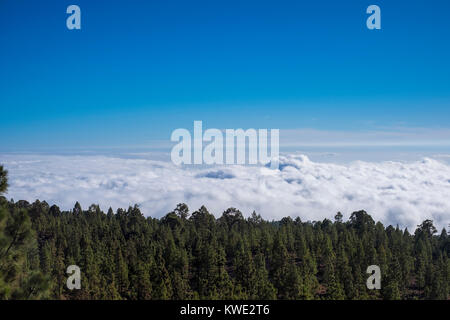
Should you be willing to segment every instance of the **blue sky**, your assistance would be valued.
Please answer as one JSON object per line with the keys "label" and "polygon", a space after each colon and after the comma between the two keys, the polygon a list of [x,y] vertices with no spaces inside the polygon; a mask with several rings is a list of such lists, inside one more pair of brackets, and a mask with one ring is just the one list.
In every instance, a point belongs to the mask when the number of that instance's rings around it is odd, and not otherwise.
{"label": "blue sky", "polygon": [[[321,131],[343,131],[357,134],[364,131],[388,131],[394,128],[419,128],[439,131],[450,128],[450,28],[448,21],[450,2],[445,0],[385,1],[330,0],[302,1],[128,1],[70,0],[40,1],[0,0],[0,78],[1,150],[150,146],[157,141],[169,141],[171,131],[179,127],[192,128],[193,120],[203,120],[206,127],[223,128],[260,128],[311,129]],[[66,7],[71,4],[79,4],[82,14],[82,30],[66,29]],[[372,3],[381,7],[382,30],[366,29],[366,9]]]}

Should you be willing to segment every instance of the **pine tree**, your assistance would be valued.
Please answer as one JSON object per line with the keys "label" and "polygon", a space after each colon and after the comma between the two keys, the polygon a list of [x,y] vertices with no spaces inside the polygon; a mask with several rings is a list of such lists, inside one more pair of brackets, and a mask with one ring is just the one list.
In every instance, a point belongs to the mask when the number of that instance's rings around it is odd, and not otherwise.
{"label": "pine tree", "polygon": [[[27,263],[27,256],[37,245],[35,235],[32,229],[30,218],[26,209],[18,209],[14,208],[11,213],[7,209],[3,199],[0,198],[0,299],[32,299],[44,297],[48,294],[49,284],[48,277],[43,276],[38,270],[32,272]],[[7,173],[0,165],[0,195],[8,190]]]}
{"label": "pine tree", "polygon": [[8,180],[7,175],[8,177],[8,171],[4,169],[4,168],[1,164],[0,166],[0,195],[1,195],[7,191],[8,185]]}
{"label": "pine tree", "polygon": [[269,280],[269,275],[265,265],[264,256],[260,253],[256,256],[255,263],[256,268],[255,272],[255,276],[256,280],[254,286],[254,296],[251,296],[250,299],[273,300],[276,299],[277,293],[275,288]]}

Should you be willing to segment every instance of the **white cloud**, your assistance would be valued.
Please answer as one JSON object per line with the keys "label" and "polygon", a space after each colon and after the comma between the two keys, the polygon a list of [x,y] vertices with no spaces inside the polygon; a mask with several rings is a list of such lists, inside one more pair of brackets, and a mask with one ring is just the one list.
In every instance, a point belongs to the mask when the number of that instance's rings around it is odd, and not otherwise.
{"label": "white cloud", "polygon": [[203,205],[218,217],[228,207],[238,207],[246,216],[255,210],[266,219],[279,219],[285,216],[299,216],[304,220],[320,220],[333,217],[340,210],[346,219],[351,212],[362,209],[368,211],[376,220],[412,229],[425,219],[432,219],[439,228],[447,226],[450,221],[450,165],[427,158],[421,161],[409,162],[382,162],[376,163],[359,161],[344,165],[311,162],[305,155],[287,155],[281,158],[279,171],[263,167],[239,166],[226,166],[207,168],[174,166],[171,162],[102,156],[11,155],[2,154],[0,160],[9,171],[10,185],[8,196],[16,200],[23,199],[31,202],[38,199],[57,204],[63,209],[71,209],[77,200],[86,208],[93,203],[98,203],[105,211],[110,205],[114,209],[139,203],[144,214],[160,217],[170,211],[180,202],[186,202],[192,211]]}

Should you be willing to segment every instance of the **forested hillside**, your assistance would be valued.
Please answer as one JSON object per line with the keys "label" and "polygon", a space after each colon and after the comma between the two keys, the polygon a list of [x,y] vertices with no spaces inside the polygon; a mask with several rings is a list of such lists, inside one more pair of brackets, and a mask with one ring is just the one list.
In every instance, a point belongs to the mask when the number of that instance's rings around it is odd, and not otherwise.
{"label": "forested hillside", "polygon": [[[178,205],[174,211],[159,219],[144,217],[137,206],[105,213],[95,204],[85,210],[77,203],[71,211],[61,211],[57,206],[38,201],[31,204],[25,201],[12,202],[0,197],[0,298],[5,299],[277,299],[448,299],[450,286],[450,240],[445,230],[438,232],[429,220],[423,222],[413,233],[376,222],[364,211],[353,212],[347,222],[339,212],[333,221],[302,222],[300,218],[285,218],[280,221],[265,221],[255,212],[246,220],[238,209],[230,208],[217,220],[204,206],[191,214],[185,204]],[[81,269],[81,289],[71,291],[66,288],[66,267],[77,264]],[[377,265],[381,267],[382,281],[381,290],[367,290],[366,283],[368,276],[366,270],[369,265]],[[0,166],[0,193],[7,189],[6,174]]]}

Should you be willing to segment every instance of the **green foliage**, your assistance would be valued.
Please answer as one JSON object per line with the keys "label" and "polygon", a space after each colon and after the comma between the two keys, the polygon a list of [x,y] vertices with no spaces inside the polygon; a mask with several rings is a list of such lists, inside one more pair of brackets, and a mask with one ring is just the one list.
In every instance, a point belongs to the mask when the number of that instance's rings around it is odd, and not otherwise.
{"label": "green foliage", "polygon": [[[41,271],[50,279],[36,277],[16,284],[16,295],[9,292],[7,297],[42,298],[47,296],[53,299],[334,299],[446,299],[449,295],[448,235],[445,230],[436,237],[431,221],[424,221],[413,235],[392,226],[385,228],[381,223],[377,223],[364,211],[354,212],[346,223],[339,214],[334,223],[327,219],[321,222],[302,222],[298,219],[285,218],[278,222],[267,222],[254,212],[247,220],[238,209],[230,208],[217,220],[204,206],[189,216],[187,205],[179,204],[176,209],[159,220],[144,217],[137,206],[104,214],[96,204],[84,211],[78,203],[72,211],[61,211],[55,206],[50,207],[44,202],[27,203],[23,201],[15,203],[3,201],[10,221],[1,234],[10,240],[14,230],[18,231],[16,246],[28,252],[22,264],[28,267],[32,275]],[[72,264],[80,266],[82,273],[82,290],[69,291],[65,286],[65,269]],[[382,271],[382,291],[367,289],[365,283],[368,276],[365,271],[370,264],[379,265]],[[44,294],[37,294],[41,289]]]}
{"label": "green foliage", "polygon": [[[27,210],[23,208],[17,207],[0,197],[0,299],[32,299],[45,298],[48,292],[50,282],[48,277],[39,272],[37,260],[36,234],[32,228],[31,222]],[[0,194],[7,191],[7,173],[0,165]]]}
{"label": "green foliage", "polygon": [[0,195],[5,192],[6,192],[7,188],[8,188],[7,177],[8,172],[5,170],[4,170],[3,166],[0,166]]}

